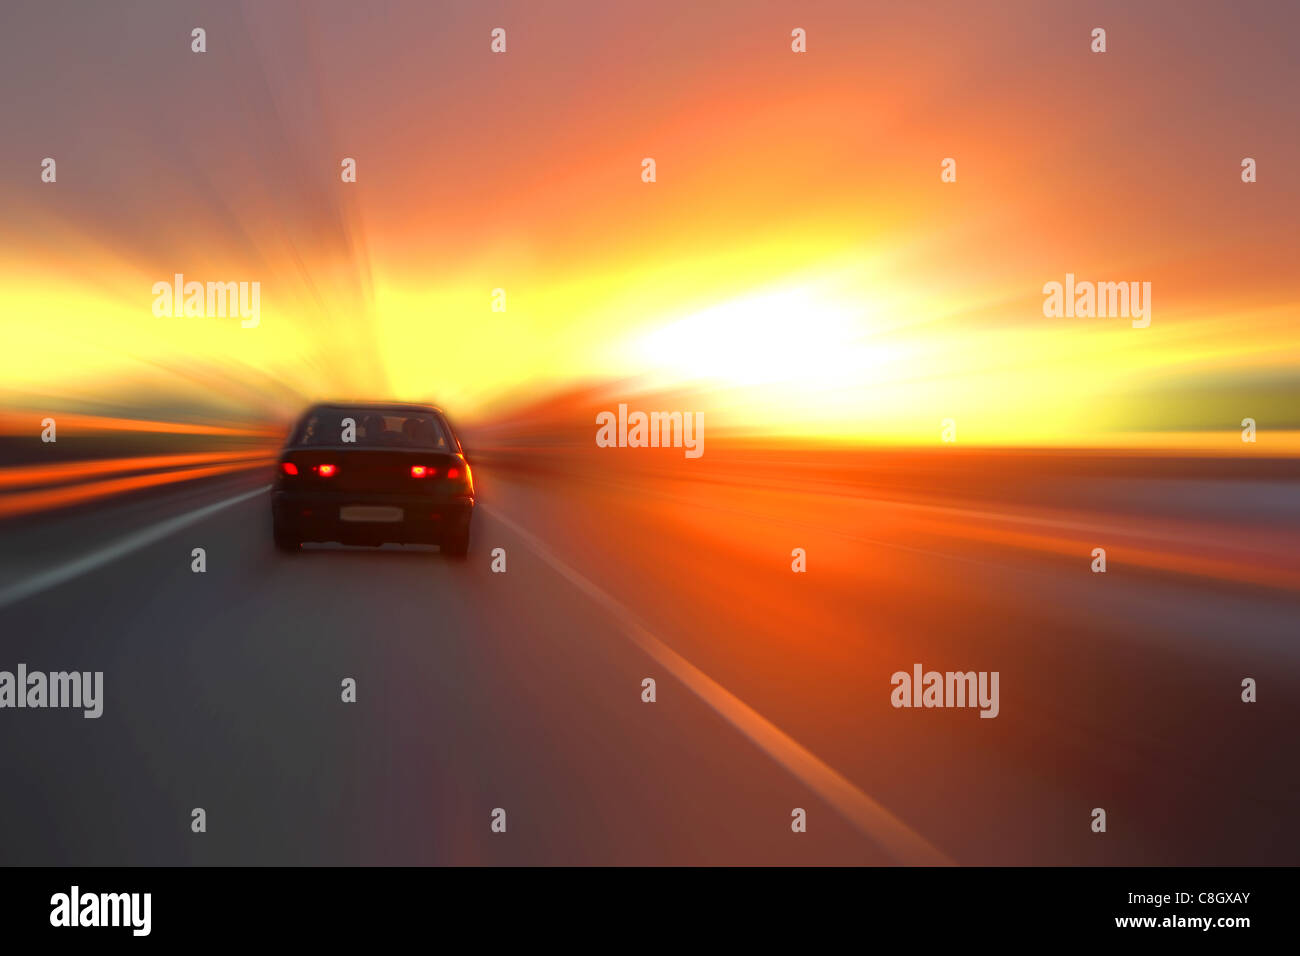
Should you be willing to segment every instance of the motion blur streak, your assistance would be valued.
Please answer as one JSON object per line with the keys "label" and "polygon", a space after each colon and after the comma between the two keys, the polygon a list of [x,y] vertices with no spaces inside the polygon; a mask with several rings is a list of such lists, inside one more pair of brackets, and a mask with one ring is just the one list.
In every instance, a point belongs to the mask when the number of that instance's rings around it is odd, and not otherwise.
{"label": "motion blur streak", "polygon": [[[59,484],[79,481],[98,476],[133,471],[142,471],[239,460],[253,457],[243,452],[228,453],[202,453],[69,462],[55,465],[41,465],[0,469],[0,488],[44,484]],[[260,459],[254,464],[261,464],[264,460]]]}
{"label": "motion blur streak", "polygon": [[498,511],[492,510],[496,518],[516,533],[553,568],[582,591],[614,614],[628,637],[755,744],[833,806],[863,832],[884,847],[894,861],[912,865],[945,865],[953,862],[913,830],[812,753],[649,632],[628,608],[556,556],[540,539]]}
{"label": "motion blur streak", "polygon": [[116,432],[139,432],[152,434],[257,437],[272,437],[280,434],[283,428],[273,425],[233,425],[216,422],[187,422],[144,420],[136,418],[90,415],[59,410],[62,404],[46,409],[44,413],[9,411],[0,413],[0,435],[15,436],[30,436],[40,433],[42,418],[51,414],[55,415],[59,432],[63,437]]}
{"label": "motion blur streak", "polygon": [[270,467],[274,459],[259,459],[232,464],[181,469],[88,483],[69,487],[27,492],[0,496],[0,518],[71,505],[173,483],[189,481],[245,470]]}
{"label": "motion blur streak", "polygon": [[1256,529],[1247,539],[1240,536],[1236,528],[1211,522],[1179,521],[1132,517],[1123,523],[1089,521],[1085,514],[1053,510],[1012,514],[895,502],[891,508],[913,510],[912,526],[919,532],[935,537],[1005,545],[1062,556],[1086,555],[1100,541],[1106,541],[1110,563],[1300,591],[1300,559],[1293,530],[1273,528]]}

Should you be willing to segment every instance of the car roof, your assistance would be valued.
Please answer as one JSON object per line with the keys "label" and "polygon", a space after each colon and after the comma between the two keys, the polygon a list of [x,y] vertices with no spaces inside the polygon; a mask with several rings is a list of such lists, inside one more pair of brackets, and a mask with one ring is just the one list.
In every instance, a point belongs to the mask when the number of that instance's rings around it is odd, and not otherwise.
{"label": "car roof", "polygon": [[436,413],[440,415],[444,414],[441,408],[434,405],[421,403],[385,402],[346,402],[332,401],[315,404],[307,411],[309,413],[325,409],[362,410],[405,412],[419,411]]}

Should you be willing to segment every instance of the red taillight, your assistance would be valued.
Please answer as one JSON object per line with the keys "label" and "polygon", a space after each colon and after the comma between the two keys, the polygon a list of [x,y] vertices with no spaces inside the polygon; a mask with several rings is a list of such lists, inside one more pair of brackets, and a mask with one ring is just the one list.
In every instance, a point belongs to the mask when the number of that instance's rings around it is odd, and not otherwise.
{"label": "red taillight", "polygon": [[336,474],[336,466],[332,464],[322,464],[313,467],[321,477],[330,477]]}
{"label": "red taillight", "polygon": [[410,469],[410,475],[414,478],[424,478],[429,476],[435,472],[427,466],[423,465],[413,465]]}
{"label": "red taillight", "polygon": [[289,462],[282,462],[281,466],[284,474],[293,476],[298,474],[298,469],[295,463]]}
{"label": "red taillight", "polygon": [[446,477],[449,479],[455,479],[460,477],[460,469],[452,467],[447,470]]}

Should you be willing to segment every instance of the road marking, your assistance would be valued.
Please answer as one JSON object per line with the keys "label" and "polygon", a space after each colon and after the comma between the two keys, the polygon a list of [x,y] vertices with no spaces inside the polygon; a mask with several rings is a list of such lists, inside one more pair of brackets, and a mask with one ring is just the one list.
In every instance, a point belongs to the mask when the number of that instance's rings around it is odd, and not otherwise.
{"label": "road marking", "polygon": [[524,540],[546,563],[594,601],[612,613],[631,640],[769,756],[813,790],[867,836],[879,844],[898,862],[911,865],[953,865],[950,858],[867,794],[646,629],[630,609],[558,557],[539,538],[496,509],[478,505]]}
{"label": "road marking", "polygon": [[265,486],[205,506],[136,531],[99,550],[59,566],[45,570],[0,590],[0,608],[66,582],[105,565],[229,507],[265,493],[272,486]]}

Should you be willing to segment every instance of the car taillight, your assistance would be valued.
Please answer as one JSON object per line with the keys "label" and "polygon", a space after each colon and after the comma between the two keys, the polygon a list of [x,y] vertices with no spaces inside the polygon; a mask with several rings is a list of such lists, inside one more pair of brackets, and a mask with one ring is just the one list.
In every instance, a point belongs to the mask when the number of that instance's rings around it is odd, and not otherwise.
{"label": "car taillight", "polygon": [[458,465],[448,468],[446,476],[449,480],[457,481],[457,493],[461,495],[473,496],[473,487],[472,474],[469,464],[462,459]]}
{"label": "car taillight", "polygon": [[336,472],[336,466],[332,464],[322,464],[314,466],[314,470],[322,477],[332,477]]}
{"label": "car taillight", "polygon": [[284,474],[293,476],[298,474],[298,469],[295,463],[289,462],[284,462],[280,464]]}
{"label": "car taillight", "polygon": [[414,478],[423,478],[428,477],[436,473],[435,470],[423,465],[413,465],[410,469],[410,475]]}

